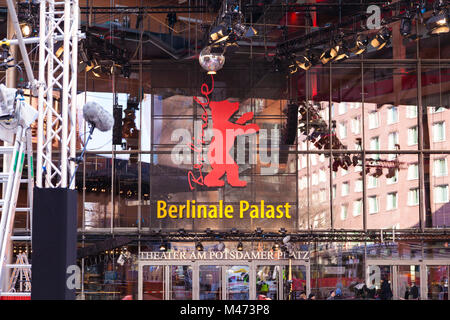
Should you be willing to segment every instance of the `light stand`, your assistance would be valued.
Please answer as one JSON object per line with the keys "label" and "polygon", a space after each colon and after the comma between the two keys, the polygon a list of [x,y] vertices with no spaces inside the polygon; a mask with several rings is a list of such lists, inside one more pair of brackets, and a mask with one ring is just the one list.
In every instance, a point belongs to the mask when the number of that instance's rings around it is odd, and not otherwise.
{"label": "light stand", "polygon": [[83,161],[84,155],[88,144],[92,137],[92,135],[95,129],[95,125],[93,123],[89,123],[90,128],[88,137],[81,153],[80,156],[79,156],[75,158],[70,158],[69,161],[74,161],[77,165],[71,178],[69,184],[69,186],[71,186],[74,178],[81,162]]}

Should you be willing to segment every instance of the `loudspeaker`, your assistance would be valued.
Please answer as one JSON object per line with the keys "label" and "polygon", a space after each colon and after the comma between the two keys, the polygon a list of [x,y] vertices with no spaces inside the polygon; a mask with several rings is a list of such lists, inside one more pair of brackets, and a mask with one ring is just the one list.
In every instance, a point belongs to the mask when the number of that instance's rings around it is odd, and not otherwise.
{"label": "loudspeaker", "polygon": [[297,136],[298,122],[298,112],[299,106],[296,104],[288,104],[287,108],[287,118],[286,129],[284,133],[284,143],[287,145],[293,145]]}
{"label": "loudspeaker", "polygon": [[67,278],[72,274],[67,274],[67,268],[70,266],[76,266],[77,248],[77,191],[64,188],[39,188],[35,187],[34,190],[32,232],[32,285],[31,300],[75,300],[75,289],[69,289],[67,285]]}
{"label": "loudspeaker", "polygon": [[122,125],[123,127],[122,119],[123,109],[121,105],[115,105],[113,108],[113,114],[114,122],[112,136],[112,144],[115,145],[122,145]]}

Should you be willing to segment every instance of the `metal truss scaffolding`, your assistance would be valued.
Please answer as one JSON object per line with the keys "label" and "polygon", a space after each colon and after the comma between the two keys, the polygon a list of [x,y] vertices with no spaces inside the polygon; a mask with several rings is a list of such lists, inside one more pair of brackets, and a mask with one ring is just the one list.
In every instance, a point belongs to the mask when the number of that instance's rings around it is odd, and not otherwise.
{"label": "metal truss scaffolding", "polygon": [[[36,183],[37,187],[49,187],[74,188],[74,181],[69,187],[68,182],[75,169],[75,163],[70,161],[70,157],[75,158],[76,149],[77,65],[79,30],[79,9],[77,0],[63,1],[41,0],[40,5],[39,75],[38,108],[39,114],[38,121]],[[63,37],[62,50],[60,44],[55,39]],[[59,154],[60,158],[55,160],[53,154]]]}

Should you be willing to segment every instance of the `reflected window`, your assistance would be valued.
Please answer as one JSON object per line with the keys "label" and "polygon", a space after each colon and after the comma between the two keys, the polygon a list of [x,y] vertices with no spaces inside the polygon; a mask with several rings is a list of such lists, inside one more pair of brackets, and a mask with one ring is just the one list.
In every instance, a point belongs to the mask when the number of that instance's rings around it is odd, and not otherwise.
{"label": "reflected window", "polygon": [[379,117],[377,112],[376,111],[374,112],[370,112],[368,117],[369,121],[369,129],[379,128]]}
{"label": "reflected window", "polygon": [[408,105],[407,107],[406,105],[406,117],[409,118],[416,118],[417,116],[417,106],[412,105]]}
{"label": "reflected window", "polygon": [[397,192],[391,192],[393,193],[388,193],[387,196],[386,210],[392,210],[397,209],[398,203],[398,201]]}
{"label": "reflected window", "polygon": [[359,180],[355,181],[355,185],[354,192],[362,192],[363,190],[363,183],[362,179],[357,179]]}
{"label": "reflected window", "polygon": [[416,163],[412,164],[411,163],[408,167],[408,180],[414,180],[418,179],[419,174],[418,169],[418,164]]}
{"label": "reflected window", "polygon": [[374,214],[379,212],[378,199],[378,197],[376,196],[371,196],[369,197],[368,198],[369,212],[370,214]]}
{"label": "reflected window", "polygon": [[341,208],[341,220],[345,220],[347,217],[348,210],[348,206],[346,205],[342,205]]}
{"label": "reflected window", "polygon": [[361,119],[358,115],[358,117],[353,118],[351,122],[351,127],[352,133],[356,135],[361,133]]}
{"label": "reflected window", "polygon": [[346,122],[343,122],[339,124],[339,135],[341,139],[345,139],[347,136],[347,127]]}
{"label": "reflected window", "polygon": [[419,189],[417,188],[413,188],[415,189],[410,189],[408,193],[408,205],[413,206],[418,205],[419,203]]}
{"label": "reflected window", "polygon": [[434,160],[434,176],[436,177],[447,176],[447,159],[445,158],[441,158],[443,159],[438,159]]}
{"label": "reflected window", "polygon": [[342,182],[341,191],[341,196],[347,196],[349,193],[349,182],[344,182],[343,184]]}
{"label": "reflected window", "polygon": [[393,184],[398,182],[398,171],[396,168],[395,173],[395,175],[394,176],[390,178],[386,178],[386,182],[388,185]]}
{"label": "reflected window", "polygon": [[397,123],[398,121],[399,116],[398,115],[398,108],[394,106],[387,108],[388,115],[387,113],[387,123],[390,124]]}
{"label": "reflected window", "polygon": [[362,199],[357,199],[359,200],[354,201],[353,206],[353,216],[359,216],[362,212]]}
{"label": "reflected window", "polygon": [[441,186],[436,186],[434,191],[435,201],[433,202],[438,203],[446,203],[449,201],[448,198],[448,185],[439,185]]}
{"label": "reflected window", "polygon": [[348,107],[346,102],[341,102],[339,105],[339,115],[342,115],[346,113],[347,111],[347,107]]}
{"label": "reflected window", "polygon": [[378,178],[372,176],[368,176],[368,182],[367,187],[368,189],[377,188],[378,184]]}
{"label": "reflected window", "polygon": [[445,123],[444,121],[442,122],[438,122],[433,124],[433,142],[440,142],[445,141]]}
{"label": "reflected window", "polygon": [[415,127],[408,128],[408,144],[409,146],[418,144],[418,131],[417,126],[413,126]]}

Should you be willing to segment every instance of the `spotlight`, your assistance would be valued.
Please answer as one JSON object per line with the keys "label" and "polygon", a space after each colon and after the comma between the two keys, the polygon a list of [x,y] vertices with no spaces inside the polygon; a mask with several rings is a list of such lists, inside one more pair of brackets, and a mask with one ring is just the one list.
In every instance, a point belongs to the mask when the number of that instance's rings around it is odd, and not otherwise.
{"label": "spotlight", "polygon": [[302,55],[296,59],[296,63],[298,67],[306,71],[310,69],[312,65],[313,65],[311,60],[312,60],[310,55],[306,54],[305,54],[303,55]]}
{"label": "spotlight", "polygon": [[325,64],[332,60],[336,57],[338,53],[336,49],[340,50],[339,49],[339,46],[334,46],[324,51],[323,52],[319,58],[323,65],[324,64]]}
{"label": "spotlight", "polygon": [[258,235],[262,235],[263,231],[259,226],[255,231],[256,234]]}
{"label": "spotlight", "polygon": [[357,55],[361,54],[362,53],[366,50],[368,43],[369,42],[367,36],[363,34],[361,34],[357,36],[353,43],[353,45],[349,46],[349,51],[354,54]]}
{"label": "spotlight", "polygon": [[400,26],[400,32],[402,36],[406,37],[410,35],[411,34],[412,26],[411,14],[410,14],[408,10],[403,18],[402,18]]}
{"label": "spotlight", "polygon": [[239,241],[238,245],[237,246],[237,251],[243,251],[243,245],[242,241]]}
{"label": "spotlight", "polygon": [[334,60],[335,61],[337,61],[348,58],[349,57],[348,50],[348,45],[342,40],[338,42],[334,48],[335,49],[337,54]]}
{"label": "spotlight", "polygon": [[275,251],[278,251],[280,249],[280,245],[277,243],[275,243],[272,248],[274,252]]}
{"label": "spotlight", "polygon": [[225,23],[222,23],[217,26],[213,28],[209,36],[211,42],[216,43],[222,42],[228,39],[229,33],[230,35],[231,28],[226,25]]}
{"label": "spotlight", "polygon": [[26,23],[22,23],[21,22],[20,27],[22,34],[23,37],[28,38],[32,33],[32,26],[30,24]]}
{"label": "spotlight", "polygon": [[241,37],[250,38],[256,35],[257,35],[257,31],[252,26],[248,27],[240,23],[236,23],[233,27],[233,29],[238,36]]}
{"label": "spotlight", "polygon": [[292,238],[288,235],[289,236],[285,236],[283,239],[283,243],[286,245],[291,239]]}
{"label": "spotlight", "polygon": [[287,230],[284,228],[280,228],[279,233],[284,235],[285,234],[287,233]]}
{"label": "spotlight", "polygon": [[167,251],[167,247],[166,244],[165,244],[161,242],[159,249],[161,251]]}
{"label": "spotlight", "polygon": [[101,77],[100,73],[101,71],[101,67],[100,65],[96,65],[92,70],[92,74],[96,77],[100,78]]}
{"label": "spotlight", "polygon": [[201,242],[197,242],[195,247],[197,251],[202,251],[204,250],[203,246]]}
{"label": "spotlight", "polygon": [[427,23],[426,21],[426,26],[430,33],[433,34],[448,33],[450,30],[448,20],[448,14],[446,9],[439,10],[439,11],[436,9],[432,17],[428,19]]}
{"label": "spotlight", "polygon": [[372,46],[378,50],[379,50],[386,46],[389,42],[391,36],[391,32],[388,28],[384,27],[378,32],[374,39],[372,39],[371,44]]}
{"label": "spotlight", "polygon": [[289,67],[289,73],[292,74],[296,73],[298,69],[295,61],[293,61],[289,64],[288,69]]}

